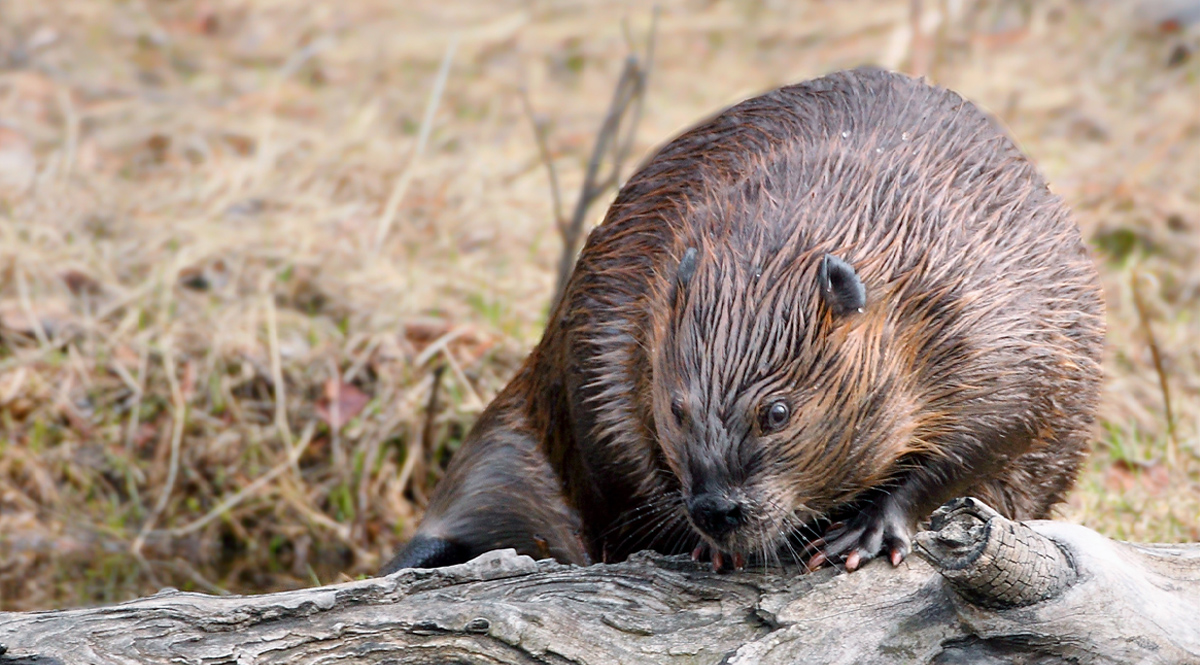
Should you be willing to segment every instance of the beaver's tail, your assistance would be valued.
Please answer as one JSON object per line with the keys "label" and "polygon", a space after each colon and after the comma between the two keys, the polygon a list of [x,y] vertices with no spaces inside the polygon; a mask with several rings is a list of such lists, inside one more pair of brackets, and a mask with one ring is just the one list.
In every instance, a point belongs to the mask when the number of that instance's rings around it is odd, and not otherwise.
{"label": "beaver's tail", "polygon": [[487,408],[454,456],[445,475],[437,486],[416,534],[381,571],[385,575],[404,568],[430,568],[462,563],[491,550],[509,548],[536,559],[553,558],[566,563],[586,564],[589,558],[582,539],[580,518],[565,502],[559,477],[539,447],[538,434],[525,424],[521,410],[499,398]]}
{"label": "beaver's tail", "polygon": [[442,538],[416,535],[380,570],[380,575],[387,575],[402,569],[411,568],[433,568],[462,563],[470,559],[470,549],[464,545]]}

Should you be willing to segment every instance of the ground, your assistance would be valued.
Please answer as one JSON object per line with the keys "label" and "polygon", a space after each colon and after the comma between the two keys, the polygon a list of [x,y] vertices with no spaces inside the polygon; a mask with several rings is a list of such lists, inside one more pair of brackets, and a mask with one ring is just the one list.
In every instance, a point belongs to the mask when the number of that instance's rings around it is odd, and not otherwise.
{"label": "ground", "polygon": [[[370,574],[411,533],[441,465],[541,333],[560,250],[549,187],[521,90],[547,129],[547,141],[568,205],[574,201],[594,136],[630,45],[641,50],[653,15],[646,3],[518,1],[12,0],[0,4],[0,611],[112,603],[170,586],[215,592],[263,592]],[[664,0],[658,20],[652,72],[633,155],[640,158],[690,124],[758,91],[868,62],[920,74],[979,103],[1002,121],[1074,211],[1102,273],[1108,306],[1105,396],[1091,462],[1060,516],[1119,539],[1200,542],[1200,53],[1200,34],[1165,0],[698,2]],[[606,197],[590,211],[589,225],[602,216]]]}

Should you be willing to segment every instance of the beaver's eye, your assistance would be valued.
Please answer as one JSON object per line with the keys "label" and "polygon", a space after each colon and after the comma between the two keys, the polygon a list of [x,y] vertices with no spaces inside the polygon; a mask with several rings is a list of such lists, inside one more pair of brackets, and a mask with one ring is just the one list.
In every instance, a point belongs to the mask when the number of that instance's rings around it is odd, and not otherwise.
{"label": "beaver's eye", "polygon": [[673,398],[671,405],[671,411],[678,425],[681,426],[684,424],[685,416],[682,400],[678,398]]}
{"label": "beaver's eye", "polygon": [[763,432],[768,433],[776,431],[780,429],[786,425],[790,417],[790,409],[787,403],[782,400],[776,400],[767,404],[760,412],[760,425]]}

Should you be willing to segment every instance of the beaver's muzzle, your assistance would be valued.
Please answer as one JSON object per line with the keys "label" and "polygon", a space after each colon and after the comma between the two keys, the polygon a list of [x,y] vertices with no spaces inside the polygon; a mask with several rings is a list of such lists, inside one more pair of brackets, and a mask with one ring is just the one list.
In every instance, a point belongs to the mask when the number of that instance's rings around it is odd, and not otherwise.
{"label": "beaver's muzzle", "polygon": [[687,503],[687,508],[695,526],[705,534],[719,540],[730,534],[746,522],[747,510],[742,504],[727,497],[713,492],[707,492],[693,496]]}

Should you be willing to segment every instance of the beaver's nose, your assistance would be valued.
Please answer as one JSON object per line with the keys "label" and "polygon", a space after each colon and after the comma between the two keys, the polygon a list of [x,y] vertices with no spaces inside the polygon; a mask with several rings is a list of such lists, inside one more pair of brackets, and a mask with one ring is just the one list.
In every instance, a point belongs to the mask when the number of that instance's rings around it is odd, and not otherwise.
{"label": "beaver's nose", "polygon": [[723,496],[710,492],[693,496],[688,503],[688,509],[693,521],[698,528],[708,535],[714,538],[721,538],[741,526],[745,520],[745,515],[741,504]]}

